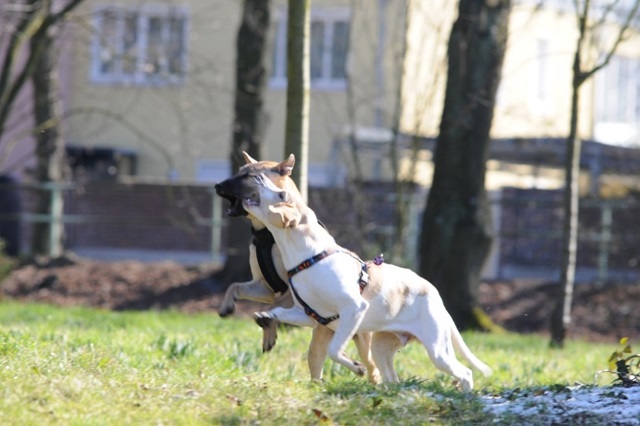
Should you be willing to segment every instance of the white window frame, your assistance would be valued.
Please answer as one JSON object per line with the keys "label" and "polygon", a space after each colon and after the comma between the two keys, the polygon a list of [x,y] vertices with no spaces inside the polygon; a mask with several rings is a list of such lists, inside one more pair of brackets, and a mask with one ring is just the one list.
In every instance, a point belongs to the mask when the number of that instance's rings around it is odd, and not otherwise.
{"label": "white window frame", "polygon": [[535,58],[533,62],[532,73],[532,82],[530,96],[530,107],[532,113],[541,116],[550,116],[554,114],[553,104],[551,101],[551,84],[553,80],[551,72],[552,62],[550,59],[551,53],[551,40],[545,36],[540,36],[535,38]]}
{"label": "white window frame", "polygon": [[[322,78],[310,79],[311,89],[320,90],[346,90],[347,84],[347,78],[331,78],[333,35],[335,23],[346,23],[351,27],[351,13],[349,8],[312,8],[310,14],[310,22],[323,22],[325,26],[322,65]],[[286,88],[287,84],[286,72],[287,62],[286,54],[288,14],[286,8],[281,8],[277,11],[274,23],[275,30],[272,57],[272,68],[269,83],[270,87],[276,89]],[[347,50],[345,61],[345,68],[348,68],[350,54]],[[345,75],[349,71],[345,69]]]}
{"label": "white window frame", "polygon": [[[184,83],[188,70],[188,49],[190,25],[190,16],[187,7],[156,4],[146,4],[138,6],[100,5],[96,6],[93,16],[94,35],[91,45],[90,81],[96,84],[113,85],[120,84],[127,85],[150,86],[178,85]],[[169,18],[177,17],[183,19],[182,38],[182,49],[180,53],[180,62],[182,71],[179,75],[175,74],[169,74],[167,61],[163,64],[160,73],[153,75],[145,72],[144,65],[147,58],[148,36],[149,21],[153,18],[161,18],[163,23],[167,23]],[[116,26],[116,38],[117,46],[112,46],[116,57],[114,72],[106,73],[101,71],[101,56],[103,45],[103,20],[105,12],[112,12],[117,15]],[[135,72],[131,74],[124,73],[122,69],[123,62],[124,16],[133,13],[138,13],[136,47],[137,55],[135,59]],[[162,45],[168,45],[169,35],[169,25],[164,24],[162,28]]]}

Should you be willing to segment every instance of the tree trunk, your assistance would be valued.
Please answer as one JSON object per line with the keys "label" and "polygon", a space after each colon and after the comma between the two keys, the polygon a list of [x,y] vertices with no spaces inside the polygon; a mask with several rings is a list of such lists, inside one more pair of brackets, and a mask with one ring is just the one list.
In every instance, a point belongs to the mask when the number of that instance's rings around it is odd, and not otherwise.
{"label": "tree trunk", "polygon": [[[57,71],[57,51],[54,41],[53,31],[58,28],[52,26],[46,31],[37,32],[30,40],[31,55],[40,59],[35,63],[35,70],[31,78],[33,84],[34,100],[34,113],[36,128],[42,128],[37,134],[35,179],[39,184],[52,186],[63,181],[65,151],[60,122],[62,116]],[[56,258],[62,254],[62,223],[53,221],[47,222],[36,222],[33,228],[32,245],[31,250],[34,255],[50,255]],[[63,207],[63,198],[60,192],[39,189],[37,192],[36,213],[46,215],[61,215]],[[44,1],[41,7],[49,8],[45,14],[50,15],[51,9],[51,1]]]}
{"label": "tree trunk", "polygon": [[306,202],[307,197],[308,137],[309,129],[309,99],[310,77],[309,46],[310,0],[289,0],[287,44],[287,103],[285,137],[285,148],[284,159],[292,152],[296,158],[296,166],[293,171],[292,176]]}
{"label": "tree trunk", "polygon": [[[566,333],[571,321],[571,308],[573,296],[577,255],[578,233],[579,191],[580,163],[582,142],[578,134],[579,104],[579,93],[581,86],[597,72],[607,66],[620,44],[626,37],[627,30],[633,22],[640,7],[640,1],[636,0],[632,3],[630,8],[624,10],[625,16],[620,15],[621,24],[614,42],[608,51],[600,49],[600,54],[604,57],[597,64],[589,69],[584,69],[581,55],[589,37],[587,32],[594,32],[599,29],[589,25],[590,21],[589,14],[591,10],[591,0],[576,3],[578,23],[578,36],[573,65],[572,97],[569,135],[567,139],[565,159],[565,189],[563,203],[564,216],[563,227],[561,275],[556,301],[556,305],[551,317],[550,326],[551,337],[550,347],[563,348]],[[606,22],[604,18],[608,11],[597,21],[602,25]]]}
{"label": "tree trunk", "polygon": [[579,181],[581,148],[582,142],[578,135],[579,91],[584,79],[581,68],[581,60],[582,42],[585,36],[587,15],[589,6],[587,1],[584,13],[579,19],[580,23],[579,29],[580,33],[574,56],[573,69],[570,128],[566,143],[565,164],[565,188],[563,198],[563,227],[561,269],[560,283],[558,290],[555,307],[551,317],[550,326],[551,339],[550,346],[559,348],[563,347],[567,329],[571,321],[571,307],[573,295],[577,254],[578,216],[579,202]]}
{"label": "tree trunk", "polygon": [[420,273],[438,288],[448,310],[459,328],[488,328],[477,304],[477,292],[482,267],[490,248],[492,229],[490,210],[484,185],[486,165],[490,141],[489,137],[496,94],[506,45],[510,4],[510,0],[494,1],[460,0],[459,15],[453,26],[448,46],[449,63],[444,107],[434,160],[434,177],[422,223],[422,233],[420,239]]}
{"label": "tree trunk", "polygon": [[[265,80],[264,58],[270,18],[270,2],[263,0],[244,0],[242,19],[236,41],[236,88],[234,110],[233,142],[231,152],[232,175],[244,164],[242,151],[246,151],[254,158],[261,159],[261,149],[263,133],[263,99]],[[226,284],[251,278],[248,247],[251,237],[249,220],[233,219],[228,221],[227,258],[224,267],[214,278]]]}

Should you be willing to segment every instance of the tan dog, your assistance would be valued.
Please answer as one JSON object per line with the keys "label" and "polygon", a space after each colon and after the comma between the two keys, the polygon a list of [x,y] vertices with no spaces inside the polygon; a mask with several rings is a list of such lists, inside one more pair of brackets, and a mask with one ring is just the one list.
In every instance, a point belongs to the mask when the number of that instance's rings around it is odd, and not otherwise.
{"label": "tan dog", "polygon": [[[267,280],[258,259],[258,249],[255,240],[250,246],[250,266],[252,274],[252,281],[234,283],[229,286],[218,309],[220,316],[225,317],[234,312],[236,300],[248,300],[270,304],[275,303],[277,293],[283,296],[281,301],[283,305],[288,306],[293,304],[292,297],[287,284],[287,273],[282,262],[281,253],[274,243],[271,248],[271,254],[272,264],[266,267],[274,269],[269,272],[278,275]],[[299,195],[299,191],[290,177],[290,171],[295,163],[293,156],[281,163],[269,161],[256,161],[245,152],[243,152],[246,165],[241,168],[237,175],[261,175],[266,177],[277,187]],[[327,346],[333,335],[333,330],[323,326],[313,328],[312,337],[309,347],[307,360],[312,380],[321,380],[324,362],[327,356]],[[360,357],[366,368],[369,381],[377,384],[380,380],[379,371],[373,362],[370,350],[371,338],[371,333],[360,333],[355,335],[353,339]],[[246,212],[242,207],[241,200],[224,192],[224,182],[215,186],[217,194],[229,200],[232,204],[227,213],[230,217],[246,216]],[[275,345],[276,329],[264,329],[263,350],[268,352]],[[264,225],[254,217],[248,216],[252,223],[254,236],[259,234],[264,235],[265,231],[270,235]],[[277,279],[282,280],[274,284]]]}
{"label": "tan dog", "polygon": [[[398,348],[414,338],[423,344],[436,367],[458,379],[466,391],[474,388],[472,371],[456,360],[454,348],[475,368],[487,375],[492,371],[473,354],[465,344],[435,287],[408,269],[388,264],[377,265],[370,262],[364,264],[350,252],[339,247],[331,235],[318,222],[314,212],[304,203],[298,193],[276,185],[264,174],[252,175],[240,175],[225,181],[224,192],[236,197],[250,216],[263,223],[271,232],[280,250],[294,296],[295,305],[291,308],[278,307],[266,312],[256,314],[257,322],[267,330],[275,329],[276,322],[280,322],[313,327],[319,320],[335,331],[328,348],[330,358],[359,374],[362,368],[343,353],[348,341],[356,332],[385,332],[374,334],[371,347],[373,358],[385,381],[397,381],[397,376],[393,370],[393,357]],[[362,291],[363,269],[369,274],[368,284]]]}

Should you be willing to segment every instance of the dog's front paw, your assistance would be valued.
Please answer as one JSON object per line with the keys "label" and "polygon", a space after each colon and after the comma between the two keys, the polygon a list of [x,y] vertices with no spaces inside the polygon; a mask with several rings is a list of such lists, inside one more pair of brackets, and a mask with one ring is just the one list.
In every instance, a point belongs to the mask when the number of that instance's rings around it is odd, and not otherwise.
{"label": "dog's front paw", "polygon": [[256,312],[253,314],[255,322],[262,328],[270,328],[274,321],[274,317],[273,319],[268,312]]}
{"label": "dog's front paw", "polygon": [[276,318],[271,317],[268,312],[258,312],[254,314],[254,318],[256,322],[263,330],[263,352],[268,352],[275,346],[277,338],[277,328],[278,322]]}
{"label": "dog's front paw", "polygon": [[381,374],[377,367],[374,367],[370,369],[368,367],[367,371],[368,379],[370,383],[375,384],[380,384],[382,381]]}
{"label": "dog's front paw", "polygon": [[219,316],[224,318],[234,313],[235,309],[235,304],[230,304],[232,305],[220,305],[218,312]]}
{"label": "dog's front paw", "polygon": [[355,368],[355,374],[359,376],[363,376],[366,372],[367,370],[365,366],[361,363],[357,361],[353,361]]}

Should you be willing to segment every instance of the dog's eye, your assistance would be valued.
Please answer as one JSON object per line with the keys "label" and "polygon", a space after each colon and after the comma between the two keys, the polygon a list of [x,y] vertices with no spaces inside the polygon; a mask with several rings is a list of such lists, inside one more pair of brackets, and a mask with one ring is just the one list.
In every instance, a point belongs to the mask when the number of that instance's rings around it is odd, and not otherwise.
{"label": "dog's eye", "polygon": [[286,193],[284,192],[280,192],[279,195],[280,200],[283,200],[284,201],[286,197]]}

